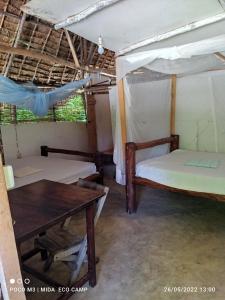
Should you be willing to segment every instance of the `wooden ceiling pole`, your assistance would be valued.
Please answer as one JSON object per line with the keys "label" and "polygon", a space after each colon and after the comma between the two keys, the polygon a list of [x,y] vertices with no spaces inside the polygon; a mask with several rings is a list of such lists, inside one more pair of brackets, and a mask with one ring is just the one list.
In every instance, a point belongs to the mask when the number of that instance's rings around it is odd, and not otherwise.
{"label": "wooden ceiling pole", "polygon": [[[22,279],[22,278],[18,256],[13,227],[13,223],[10,210],[7,192],[4,175],[1,159],[0,157],[0,221],[0,279],[3,297],[4,300],[26,300],[25,294],[21,289],[23,288],[23,284],[16,281]],[[9,289],[13,288],[21,290],[20,292],[15,292]],[[16,282],[12,282],[13,278]],[[10,284],[10,280],[11,280],[12,284]]]}
{"label": "wooden ceiling pole", "polygon": [[77,55],[75,48],[70,35],[67,29],[64,29],[69,45],[70,49],[71,50],[74,61],[76,67],[80,68],[80,65]]}
{"label": "wooden ceiling pole", "polygon": [[175,120],[176,114],[176,82],[177,80],[176,75],[172,75],[171,82],[171,102],[170,119],[170,131],[171,135],[176,134]]}

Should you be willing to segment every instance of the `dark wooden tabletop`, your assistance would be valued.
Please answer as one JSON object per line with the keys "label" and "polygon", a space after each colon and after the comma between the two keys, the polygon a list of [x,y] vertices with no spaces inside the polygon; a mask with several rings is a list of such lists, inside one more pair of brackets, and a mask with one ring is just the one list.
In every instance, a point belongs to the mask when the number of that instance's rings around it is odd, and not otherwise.
{"label": "dark wooden tabletop", "polygon": [[14,225],[14,230],[17,243],[20,243],[42,232],[52,226],[83,209],[84,209],[90,205],[104,194],[103,192],[83,188],[75,185],[69,185],[46,180],[43,180],[9,191],[9,200],[12,216],[16,223]]}

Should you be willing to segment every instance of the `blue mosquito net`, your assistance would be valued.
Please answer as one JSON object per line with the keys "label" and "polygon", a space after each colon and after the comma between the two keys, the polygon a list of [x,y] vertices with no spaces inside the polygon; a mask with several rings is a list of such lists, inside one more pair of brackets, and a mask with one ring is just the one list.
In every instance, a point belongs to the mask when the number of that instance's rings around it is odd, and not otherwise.
{"label": "blue mosquito net", "polygon": [[87,83],[90,79],[90,77],[82,80],[78,81],[71,82],[61,87],[56,88],[52,91],[48,92],[42,92],[33,84],[30,86],[17,84],[13,81],[6,77],[0,75],[0,102],[9,104],[17,106],[17,107],[31,110],[35,115],[39,116],[43,116],[48,114],[48,109],[58,102],[64,100],[73,94],[76,90],[80,88]]}

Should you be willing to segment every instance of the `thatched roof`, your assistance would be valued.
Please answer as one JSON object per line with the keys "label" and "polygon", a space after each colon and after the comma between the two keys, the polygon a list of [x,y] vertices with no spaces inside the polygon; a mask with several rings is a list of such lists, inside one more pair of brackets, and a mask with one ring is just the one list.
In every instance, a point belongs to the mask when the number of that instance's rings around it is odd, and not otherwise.
{"label": "thatched roof", "polygon": [[[0,73],[18,81],[34,81],[35,83],[47,85],[59,85],[77,79],[82,76],[83,71],[76,68],[73,57],[65,31],[62,29],[56,31],[51,24],[44,21],[28,15],[23,16],[23,12],[19,8],[28,1],[20,0],[0,0]],[[114,72],[115,65],[114,58],[114,52],[105,49],[104,55],[99,55],[97,51],[98,46],[87,40],[72,33],[70,35],[81,69],[88,67],[90,69],[103,69],[109,72]]]}

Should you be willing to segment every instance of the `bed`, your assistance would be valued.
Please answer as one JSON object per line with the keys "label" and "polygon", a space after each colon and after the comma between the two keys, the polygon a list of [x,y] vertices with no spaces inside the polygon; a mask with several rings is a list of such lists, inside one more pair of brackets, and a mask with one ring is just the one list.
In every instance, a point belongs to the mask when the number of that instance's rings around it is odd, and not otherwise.
{"label": "bed", "polygon": [[[173,135],[173,136],[166,138],[143,143],[126,143],[126,195],[127,211],[130,213],[136,212],[137,208],[136,194],[135,189],[136,185],[142,185],[149,186],[152,188],[164,189],[176,192],[182,192],[187,194],[225,201],[225,154],[221,153],[215,153],[191,151],[179,149],[179,135]],[[149,159],[140,162],[136,164],[135,157],[136,150],[139,150],[157,146],[169,143],[170,145],[170,153],[162,156]]]}
{"label": "bed", "polygon": [[[30,156],[19,159],[14,159],[9,162],[12,166],[14,171],[15,181],[15,188],[38,181],[42,179],[46,179],[63,183],[69,184],[73,184],[78,181],[79,178],[83,178],[83,179],[101,182],[102,180],[102,174],[100,154],[95,154],[72,150],[50,148],[46,146],[41,146],[41,156]],[[67,159],[60,158],[52,156],[48,156],[48,152],[56,153],[60,153],[72,155],[81,156],[92,161],[86,161]]]}

